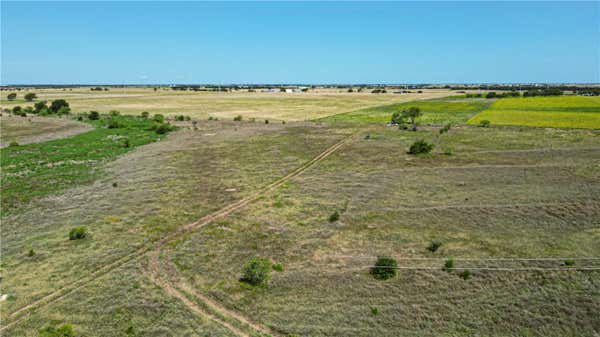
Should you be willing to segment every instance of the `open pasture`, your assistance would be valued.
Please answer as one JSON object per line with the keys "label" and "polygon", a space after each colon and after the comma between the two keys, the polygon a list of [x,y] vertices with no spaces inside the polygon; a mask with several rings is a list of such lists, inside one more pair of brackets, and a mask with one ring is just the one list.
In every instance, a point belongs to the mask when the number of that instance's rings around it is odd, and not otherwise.
{"label": "open pasture", "polygon": [[[154,114],[158,113],[170,116],[185,114],[198,119],[205,119],[210,116],[220,118],[231,119],[238,115],[248,118],[300,121],[322,117],[363,108],[421,99],[425,99],[448,96],[452,93],[448,90],[440,89],[423,90],[423,93],[395,94],[373,94],[365,92],[346,93],[341,90],[325,90],[305,93],[259,92],[203,92],[162,90],[154,91],[148,88],[128,88],[124,89],[112,88],[108,91],[98,92],[80,88],[72,91],[57,89],[46,89],[42,91],[29,90],[38,93],[39,99],[48,100],[63,98],[68,101],[73,112],[104,111],[117,110],[123,113],[137,115],[144,111]],[[6,109],[15,105],[28,106],[34,103],[16,103],[3,105]],[[3,92],[3,98],[8,92]]]}
{"label": "open pasture", "polygon": [[[9,335],[36,336],[39,329],[49,324],[69,323],[83,335],[123,336],[131,333],[148,336],[179,335],[204,336],[217,335],[258,336],[262,330],[276,336],[419,335],[475,335],[592,336],[600,327],[594,313],[600,310],[598,271],[561,270],[571,258],[577,267],[600,268],[600,260],[577,260],[599,256],[600,180],[599,130],[492,127],[483,129],[461,123],[491,101],[485,100],[443,99],[405,104],[421,106],[428,124],[460,123],[441,135],[438,126],[420,126],[416,133],[382,125],[391,115],[388,104],[373,111],[374,120],[364,111],[347,120],[276,123],[226,120],[175,122],[180,129],[162,137],[144,127],[145,119],[122,116],[124,127],[109,129],[99,120],[94,130],[68,138],[2,149],[3,212],[2,217],[2,293],[7,295],[0,310],[5,324],[23,318],[6,330]],[[253,256],[262,256],[282,265],[266,286],[253,287],[240,281],[243,265]],[[370,277],[369,270],[378,255],[395,256],[402,268],[397,277],[383,282]],[[260,192],[258,196],[238,209],[189,232],[178,232],[180,228]],[[406,154],[410,144],[421,138],[435,146],[431,154],[417,156]],[[86,226],[90,234],[84,240],[69,240],[68,232],[76,226]],[[302,171],[271,190],[260,190],[301,167]],[[442,265],[449,256],[455,258],[455,270],[443,271]],[[13,315],[33,302],[35,308],[29,316]],[[63,296],[46,304],[36,302],[55,294]],[[434,240],[442,244],[434,253],[427,249]],[[492,260],[506,258],[541,258],[554,260]],[[325,157],[320,156],[335,144],[342,144]],[[131,139],[131,148],[123,147],[123,136]],[[463,269],[472,271],[467,280],[460,276]],[[338,220],[329,220],[334,211],[339,213]],[[71,285],[83,279],[83,287]],[[305,163],[322,157],[309,167]]]}
{"label": "open pasture", "polygon": [[59,138],[63,138],[87,131],[92,129],[89,125],[68,119],[50,118],[43,118],[32,116],[26,118],[17,116],[4,115],[0,117],[0,147],[6,147],[12,142],[16,142],[19,144],[25,144],[41,142]]}
{"label": "open pasture", "polygon": [[539,127],[574,128],[583,128],[600,129],[600,97],[566,96],[552,97],[504,98],[497,101],[487,109],[471,118],[467,123],[475,125],[478,124],[483,120],[489,120],[492,124],[501,125],[517,125]]}

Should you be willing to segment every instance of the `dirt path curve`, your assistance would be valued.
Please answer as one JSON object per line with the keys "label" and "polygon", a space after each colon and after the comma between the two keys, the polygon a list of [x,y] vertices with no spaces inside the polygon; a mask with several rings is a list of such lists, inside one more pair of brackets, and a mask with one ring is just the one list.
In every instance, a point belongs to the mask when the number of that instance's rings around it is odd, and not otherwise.
{"label": "dirt path curve", "polygon": [[[335,144],[311,160],[285,176],[268,185],[260,190],[216,212],[206,216],[197,221],[182,227],[180,232],[186,232],[203,227],[240,209],[259,198],[265,194],[277,188],[292,178],[298,175],[333,153],[357,135],[352,135]],[[238,336],[246,336],[243,332],[214,315],[209,313],[196,304],[192,302],[180,291],[167,280],[161,277],[161,271],[159,258],[162,247],[174,237],[162,239],[156,244],[155,248],[150,256],[150,261],[145,267],[145,273],[149,274],[152,281],[170,295],[181,300],[189,309],[224,326]],[[201,301],[213,311],[224,317],[227,317],[236,321],[242,325],[248,326],[259,334],[264,334],[275,335],[270,329],[254,322],[238,313],[226,308],[204,295],[193,290],[181,281],[180,286]]]}
{"label": "dirt path curve", "polygon": [[194,222],[181,226],[177,230],[155,242],[142,246],[133,252],[115,260],[99,268],[87,275],[54,291],[27,305],[16,310],[8,315],[9,321],[4,320],[3,324],[0,328],[0,333],[25,319],[34,311],[51,303],[61,299],[100,277],[120,267],[129,262],[137,259],[143,256],[151,250],[159,250],[166,243],[192,230],[203,226],[213,221],[221,218],[243,207],[249,203],[257,199],[262,195],[277,188],[293,177],[301,173],[333,153],[346,143],[352,139],[358,134],[354,134],[343,139],[285,176],[262,188],[262,189]]}

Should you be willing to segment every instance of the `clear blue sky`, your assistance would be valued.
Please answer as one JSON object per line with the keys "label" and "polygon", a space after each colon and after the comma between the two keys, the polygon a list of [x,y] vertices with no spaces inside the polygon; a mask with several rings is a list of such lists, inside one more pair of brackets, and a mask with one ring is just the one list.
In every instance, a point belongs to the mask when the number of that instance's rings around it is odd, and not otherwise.
{"label": "clear blue sky", "polygon": [[241,3],[159,2],[13,2],[1,1],[1,84],[132,83],[447,83],[472,82],[600,82],[600,2],[404,2],[336,3],[245,2]]}

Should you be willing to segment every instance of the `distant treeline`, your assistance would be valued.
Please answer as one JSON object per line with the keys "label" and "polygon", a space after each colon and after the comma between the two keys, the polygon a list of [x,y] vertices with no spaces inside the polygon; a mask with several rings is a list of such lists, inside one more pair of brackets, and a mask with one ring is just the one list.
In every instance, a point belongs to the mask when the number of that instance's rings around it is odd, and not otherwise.
{"label": "distant treeline", "polygon": [[490,99],[495,98],[514,97],[518,97],[522,96],[524,97],[547,96],[559,96],[563,95],[563,90],[556,88],[547,88],[539,90],[537,89],[524,91],[523,93],[514,90],[506,92],[506,91],[498,93],[494,91],[486,92],[488,93],[467,93],[464,95],[468,98],[486,98]]}

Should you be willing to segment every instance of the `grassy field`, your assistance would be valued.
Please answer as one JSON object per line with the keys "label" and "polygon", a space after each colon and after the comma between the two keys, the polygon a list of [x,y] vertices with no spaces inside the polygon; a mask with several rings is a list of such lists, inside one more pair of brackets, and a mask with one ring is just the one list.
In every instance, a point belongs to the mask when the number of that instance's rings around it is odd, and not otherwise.
{"label": "grassy field", "polygon": [[[123,113],[137,115],[145,110],[152,114],[159,113],[168,116],[186,114],[199,119],[205,119],[210,116],[228,119],[241,115],[247,118],[270,119],[293,121],[300,121],[317,118],[358,109],[418,99],[426,99],[451,95],[450,90],[426,90],[422,93],[396,94],[347,93],[342,90],[330,90],[302,93],[291,93],[239,92],[221,93],[162,90],[156,91],[146,88],[112,89],[106,92],[91,91],[87,88],[77,88],[72,91],[56,89],[35,90],[40,99],[47,100],[62,98],[66,99],[74,112],[101,111],[119,110]],[[2,104],[2,108],[9,108],[15,105],[28,106],[28,104]],[[9,92],[2,92],[3,98]]]}
{"label": "grassy field", "polygon": [[485,109],[491,104],[491,100],[481,99],[469,99],[459,100],[458,99],[440,99],[412,102],[394,104],[362,109],[358,110],[326,117],[319,119],[321,121],[334,122],[373,123],[385,123],[391,121],[391,116],[394,111],[401,111],[410,107],[419,107],[424,115],[417,119],[421,124],[444,124],[448,123],[457,124],[465,123],[471,117],[477,113]]}
{"label": "grassy field", "polygon": [[34,116],[30,116],[26,118],[18,116],[7,116],[5,115],[0,117],[0,147],[8,146],[11,142],[15,141],[21,144],[35,143],[48,140],[67,137],[76,134],[91,130],[91,126],[87,124],[74,121],[70,119],[56,118],[41,118]]}
{"label": "grassy field", "polygon": [[[119,155],[127,152],[137,147],[160,139],[161,135],[148,129],[154,123],[150,120],[131,117],[120,116],[109,119],[119,121],[124,127],[111,129],[104,127],[109,118],[89,122],[95,129],[72,137],[45,142],[5,148],[1,150],[2,182],[2,192],[1,200],[3,211],[9,213],[16,209],[21,208],[33,200],[77,184],[88,183],[98,178],[99,171],[94,169],[103,162],[114,160]],[[27,126],[29,130],[37,125],[55,125],[57,118],[37,118],[45,121]],[[53,128],[46,128],[45,132],[54,132]],[[44,132],[35,128],[33,132]],[[9,135],[18,133],[10,130]]]}
{"label": "grassy field", "polygon": [[596,129],[600,128],[600,98],[596,97],[566,96],[562,97],[541,97],[519,98],[507,98],[498,100],[488,109],[476,115],[467,122],[474,125],[478,124],[483,120],[489,120],[492,124],[499,125],[518,125],[538,127],[579,128],[589,128]]}
{"label": "grassy field", "polygon": [[[600,257],[600,186],[600,130],[503,127],[480,128],[463,123],[489,104],[489,100],[440,99],[357,110],[313,122],[234,122],[229,119],[176,122],[179,129],[164,136],[148,130],[147,119],[119,116],[126,128],[105,129],[106,121],[93,122],[94,130],[67,138],[2,149],[1,285],[3,325],[13,321],[16,310],[63,289],[71,289],[59,300],[42,305],[6,331],[6,336],[36,336],[43,326],[70,323],[81,336],[259,336],[256,327],[262,327],[277,336],[439,336],[595,336],[600,329],[600,272],[564,270],[567,258]],[[282,271],[273,271],[269,285],[253,287],[239,281],[243,265],[253,256],[263,256],[283,265]],[[234,212],[193,231],[171,236],[186,225],[255,194],[262,188],[300,168],[306,170],[256,197]],[[394,109],[417,105],[425,112],[417,133],[384,126]],[[402,270],[390,281],[377,281],[368,274],[377,255],[394,255],[402,268],[426,267],[432,269]],[[307,107],[278,97],[269,111],[295,111],[291,119],[308,119]],[[419,138],[435,145],[432,154],[416,156],[406,154],[410,145]],[[455,257],[456,268],[469,268],[473,273],[467,281],[459,276],[460,270],[441,271],[447,257]],[[125,262],[75,288],[71,284],[126,257]],[[155,270],[187,300],[175,298],[151,277]],[[75,226],[87,226],[90,235],[82,240],[69,240],[68,233]],[[305,164],[352,134],[352,138],[308,168]],[[574,260],[574,267],[600,268],[600,260]],[[482,258],[556,258],[550,261],[480,260]],[[440,124],[456,123],[446,134],[439,134]],[[436,253],[426,249],[434,239],[442,244]],[[581,111],[596,107],[562,101]],[[334,211],[340,212],[339,221],[328,220]],[[149,267],[155,253],[159,270]],[[553,110],[567,107],[543,102]],[[130,140],[130,148],[124,147],[124,136]],[[211,314],[227,324],[215,323]],[[155,95],[177,96],[169,91]],[[479,268],[502,268],[511,270],[483,270]],[[147,248],[149,253],[134,255]]]}
{"label": "grassy field", "polygon": [[[281,335],[318,336],[375,335],[381,336],[445,334],[455,336],[490,335],[593,336],[600,326],[595,314],[600,308],[599,272],[473,271],[473,278],[466,280],[441,270],[446,255],[461,258],[522,257],[577,257],[598,256],[600,202],[598,189],[600,149],[589,149],[598,133],[589,131],[574,132],[500,129],[481,130],[466,127],[453,130],[439,141],[455,150],[452,156],[440,154],[416,158],[404,153],[412,140],[422,137],[432,138],[428,130],[417,133],[401,132],[384,127],[370,131],[370,139],[359,138],[317,166],[247,209],[194,234],[165,253],[165,273],[175,267],[191,287],[271,328]],[[264,256],[284,266],[284,272],[275,272],[268,288],[252,288],[238,281],[244,263],[252,256]],[[431,261],[399,261],[401,266],[428,266],[436,270],[401,271],[397,278],[387,281],[376,281],[367,273],[376,256],[381,254],[405,258],[435,258]],[[457,261],[456,267],[561,267],[564,261],[524,263],[515,261]],[[433,254],[426,249],[432,240],[439,240],[443,246]],[[342,214],[340,220],[332,223],[327,218],[336,210]],[[556,150],[534,150],[553,146]],[[558,148],[580,148],[563,152]]]}

